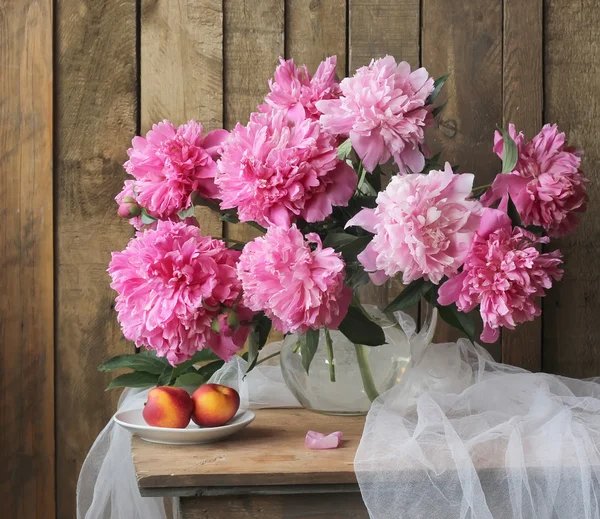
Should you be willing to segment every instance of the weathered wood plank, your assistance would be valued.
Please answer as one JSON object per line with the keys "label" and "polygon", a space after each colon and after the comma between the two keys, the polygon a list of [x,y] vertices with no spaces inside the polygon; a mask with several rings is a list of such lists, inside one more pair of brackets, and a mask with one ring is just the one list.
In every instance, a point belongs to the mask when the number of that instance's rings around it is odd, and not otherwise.
{"label": "weathered wood plank", "polygon": [[[256,411],[256,419],[250,426],[234,436],[219,443],[186,447],[150,444],[135,437],[132,442],[132,454],[139,486],[144,489],[229,486],[343,484],[356,483],[353,461],[364,426],[364,417],[333,417],[321,415],[300,409],[265,410]],[[327,452],[309,450],[304,447],[304,441],[307,430],[333,432],[334,428],[344,431],[344,440],[341,447]]]}
{"label": "weathered wood plank", "polygon": [[[492,153],[493,137],[496,126],[502,124],[502,0],[473,0],[461,4],[460,8],[449,8],[448,3],[438,0],[422,0],[422,26],[421,51],[422,63],[435,78],[449,72],[452,74],[438,99],[440,104],[447,100],[447,105],[440,116],[438,130],[430,132],[432,152],[442,151],[444,159],[455,165],[460,165],[460,172],[475,172],[477,185],[490,183],[498,170],[499,162]],[[446,325],[439,325],[435,341],[455,340],[460,334]],[[495,358],[501,358],[501,344],[488,346]]]}
{"label": "weathered wood plank", "polygon": [[[223,127],[223,19],[222,2],[218,0],[142,0],[140,57],[141,61],[141,132],[146,133],[152,125],[166,118],[179,125],[193,118],[203,124],[205,132]],[[206,208],[197,208],[197,215],[203,234],[218,237],[222,236],[222,223],[217,214]]]}
{"label": "weathered wood plank", "polygon": [[545,40],[545,122],[557,122],[560,129],[566,133],[570,142],[585,151],[582,167],[591,181],[589,186],[590,202],[588,212],[582,218],[582,224],[574,234],[552,244],[563,251],[565,262],[565,276],[544,300],[543,328],[544,332],[543,370],[576,377],[597,376],[600,372],[600,350],[597,345],[600,334],[600,264],[598,260],[598,244],[600,237],[600,186],[598,181],[600,168],[600,150],[597,143],[600,132],[600,100],[597,94],[600,84],[597,68],[600,58],[600,4],[595,0],[572,2],[565,0],[545,2],[544,24]]}
{"label": "weathered wood plank", "polygon": [[[246,124],[250,115],[262,101],[268,90],[268,80],[272,77],[280,56],[284,56],[285,0],[262,0],[258,2],[251,0],[224,0],[225,39],[224,48],[225,72],[225,91],[224,120],[226,129],[232,129],[236,123]],[[225,224],[226,237],[240,241],[248,241],[259,235],[259,232],[245,224]]]}
{"label": "weathered wood plank", "polygon": [[419,23],[420,11],[419,0],[349,0],[349,43],[350,73],[360,66],[367,65],[374,58],[382,57],[388,54],[394,56],[398,61],[405,60],[415,67],[419,65]]}
{"label": "weathered wood plank", "polygon": [[[503,125],[506,129],[511,122],[530,138],[539,131],[542,125],[543,95],[543,0],[532,0],[525,2],[518,0],[504,0],[503,61]],[[542,344],[542,317],[522,325],[513,330],[502,330],[502,358],[503,362],[535,371],[541,370]]]}
{"label": "weathered wood plank", "polygon": [[322,60],[329,56],[337,55],[337,73],[340,78],[345,75],[346,63],[346,0],[286,0],[285,19],[286,23],[285,38],[285,50],[286,58],[293,58],[296,64],[306,64],[310,74],[314,72]]}
{"label": "weathered wood plank", "polygon": [[182,498],[181,503],[181,519],[261,519],[265,518],[274,519],[289,519],[301,517],[315,519],[368,519],[369,515],[359,492],[354,493],[344,493],[292,495],[250,496],[212,497]]}
{"label": "weathered wood plank", "polygon": [[118,392],[104,393],[110,375],[96,371],[96,367],[109,356],[133,349],[123,338],[114,313],[114,293],[110,288],[106,271],[111,251],[123,249],[132,233],[131,226],[117,217],[114,197],[121,189],[125,175],[122,165],[127,158],[126,149],[136,131],[136,0],[122,0],[110,3],[73,0],[57,1],[56,48],[57,52],[56,115],[56,217],[57,263],[56,267],[57,307],[56,354],[57,514],[60,519],[72,519],[75,515],[75,489],[80,467],[93,441],[115,410]]}
{"label": "weathered wood plank", "polygon": [[53,4],[51,0],[24,0],[18,2],[0,1],[0,125],[0,284],[2,291],[0,303],[0,462],[2,473],[0,485],[0,498],[3,516],[27,519],[55,517],[54,372],[53,303],[53,275],[52,84],[53,80],[52,59]]}

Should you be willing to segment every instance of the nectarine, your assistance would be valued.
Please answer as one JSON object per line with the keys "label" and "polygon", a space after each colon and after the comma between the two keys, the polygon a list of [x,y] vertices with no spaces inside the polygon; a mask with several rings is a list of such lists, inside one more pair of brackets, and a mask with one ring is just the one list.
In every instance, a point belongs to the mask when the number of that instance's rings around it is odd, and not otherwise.
{"label": "nectarine", "polygon": [[239,395],[235,389],[225,386],[217,384],[205,384],[197,389],[192,395],[193,405],[192,420],[198,425],[206,427],[215,427],[223,425],[229,421],[236,413],[240,404],[240,399]]}
{"label": "nectarine", "polygon": [[193,403],[191,398],[187,392],[181,388],[166,386],[159,386],[151,390],[148,394],[148,399],[142,413],[144,419],[148,425],[159,427],[172,428],[185,428],[189,423],[193,408]]}

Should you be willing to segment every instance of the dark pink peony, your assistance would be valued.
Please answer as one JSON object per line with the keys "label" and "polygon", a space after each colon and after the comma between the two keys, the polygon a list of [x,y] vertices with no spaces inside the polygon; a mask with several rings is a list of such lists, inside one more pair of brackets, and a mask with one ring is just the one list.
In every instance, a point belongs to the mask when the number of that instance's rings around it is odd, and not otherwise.
{"label": "dark pink peony", "polygon": [[321,122],[325,130],[335,135],[349,135],[353,147],[367,171],[372,172],[378,164],[386,163],[392,156],[402,173],[422,171],[425,163],[420,147],[424,140],[424,128],[433,122],[430,106],[426,105],[427,99],[434,89],[434,82],[424,67],[411,72],[411,66],[406,62],[397,63],[392,56],[386,56],[358,69],[353,77],[345,78],[340,84],[342,95],[337,99],[317,101],[316,106],[322,113]]}
{"label": "dark pink peony", "polygon": [[[236,305],[240,298],[241,284],[236,275],[236,269],[239,252],[227,249],[224,242],[200,235],[200,229],[182,222],[158,221],[155,230],[147,230],[137,235],[122,252],[113,252],[108,271],[112,278],[111,287],[118,292],[116,303],[118,318],[126,338],[157,352],[158,356],[166,356],[172,365],[188,360],[195,352],[208,347],[226,361],[244,345],[249,329],[243,326],[217,333],[212,328],[213,321]],[[238,305],[236,311],[241,321],[251,318],[252,313],[242,305]]]}
{"label": "dark pink peony", "polygon": [[339,86],[335,79],[336,56],[331,56],[321,63],[311,78],[305,65],[295,66],[293,59],[287,61],[280,57],[280,64],[275,71],[274,78],[269,81],[270,93],[265,97],[266,104],[260,107],[260,111],[269,111],[270,109],[283,110],[293,119],[311,118],[315,120],[319,119],[321,113],[314,104],[320,100],[337,98],[340,94]]}
{"label": "dark pink peony", "polygon": [[132,141],[133,147],[128,150],[129,160],[124,164],[125,170],[135,178],[136,199],[141,206],[147,209],[148,213],[156,218],[163,219],[176,215],[180,211],[187,209],[192,203],[192,196],[194,192],[206,198],[214,198],[217,194],[214,178],[217,171],[216,161],[219,157],[218,150],[228,133],[224,130],[215,130],[203,136],[202,124],[192,120],[176,129],[170,121],[166,120],[157,124],[147,133],[145,138],[137,136]]}
{"label": "dark pink peony", "polygon": [[[559,132],[556,125],[546,125],[530,142],[526,142],[522,133],[517,133],[513,124],[509,126],[509,134],[516,144],[518,151],[518,160],[514,170],[509,174],[497,175],[492,186],[481,199],[485,205],[490,205],[509,193],[525,226],[532,225],[543,227],[550,236],[563,236],[574,231],[579,222],[578,213],[586,211],[587,201],[586,186],[589,182],[579,168],[581,160],[582,152],[567,147],[564,133]],[[503,138],[499,131],[495,133],[494,151],[502,158]]]}
{"label": "dark pink peony", "polygon": [[519,323],[532,320],[542,312],[534,298],[545,295],[545,291],[551,287],[553,280],[559,280],[562,276],[562,270],[558,267],[562,262],[560,250],[541,254],[534,245],[549,242],[549,237],[539,238],[518,226],[513,229],[510,218],[501,210],[488,208],[484,211],[479,227],[464,264],[462,272],[440,286],[438,302],[444,306],[455,302],[459,311],[468,312],[472,310],[479,304],[484,326],[481,340],[487,343],[497,341],[501,327],[512,329]]}
{"label": "dark pink peony", "polygon": [[262,225],[277,225],[288,226],[298,218],[311,222],[321,221],[330,215],[334,206],[346,206],[357,185],[357,176],[353,169],[338,158],[336,144],[333,137],[321,130],[319,123],[302,117],[293,121],[282,110],[267,113],[254,113],[246,127],[238,124],[224,143],[216,183],[219,188],[222,209],[237,208],[240,221],[255,221]]}
{"label": "dark pink peony", "polygon": [[331,248],[323,248],[320,237],[314,233],[307,234],[306,239],[294,224],[291,228],[271,227],[264,236],[257,238],[245,246],[238,264],[238,275],[242,282],[244,293],[244,305],[255,311],[264,311],[267,316],[272,319],[274,327],[284,333],[302,331],[324,327],[336,329],[346,314],[352,294],[351,289],[344,286],[344,262],[340,255]]}

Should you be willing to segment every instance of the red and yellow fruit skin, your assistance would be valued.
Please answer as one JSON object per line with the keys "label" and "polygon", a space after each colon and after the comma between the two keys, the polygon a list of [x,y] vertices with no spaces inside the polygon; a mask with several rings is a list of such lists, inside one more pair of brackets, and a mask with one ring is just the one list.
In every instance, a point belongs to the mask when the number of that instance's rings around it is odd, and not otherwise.
{"label": "red and yellow fruit skin", "polygon": [[151,390],[148,394],[148,399],[142,413],[144,419],[148,425],[166,428],[185,428],[189,423],[193,408],[193,403],[191,397],[184,389],[167,386],[159,386]]}
{"label": "red and yellow fruit skin", "polygon": [[215,427],[223,425],[229,421],[236,413],[240,404],[240,397],[236,390],[229,387],[217,384],[207,384],[200,387],[193,393],[192,398],[194,405],[192,415],[192,419],[197,425],[205,427]]}

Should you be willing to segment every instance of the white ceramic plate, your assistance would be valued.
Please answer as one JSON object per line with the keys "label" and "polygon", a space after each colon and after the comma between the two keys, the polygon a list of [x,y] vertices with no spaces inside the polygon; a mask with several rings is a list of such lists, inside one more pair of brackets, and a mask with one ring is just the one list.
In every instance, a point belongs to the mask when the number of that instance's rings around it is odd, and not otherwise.
{"label": "white ceramic plate", "polygon": [[170,428],[163,428],[147,425],[142,415],[142,408],[132,410],[117,412],[113,418],[116,423],[146,441],[156,443],[179,445],[198,444],[214,442],[227,437],[241,430],[251,423],[255,417],[253,412],[241,409],[227,424],[217,427],[206,428],[198,426],[192,420],[186,429]]}

